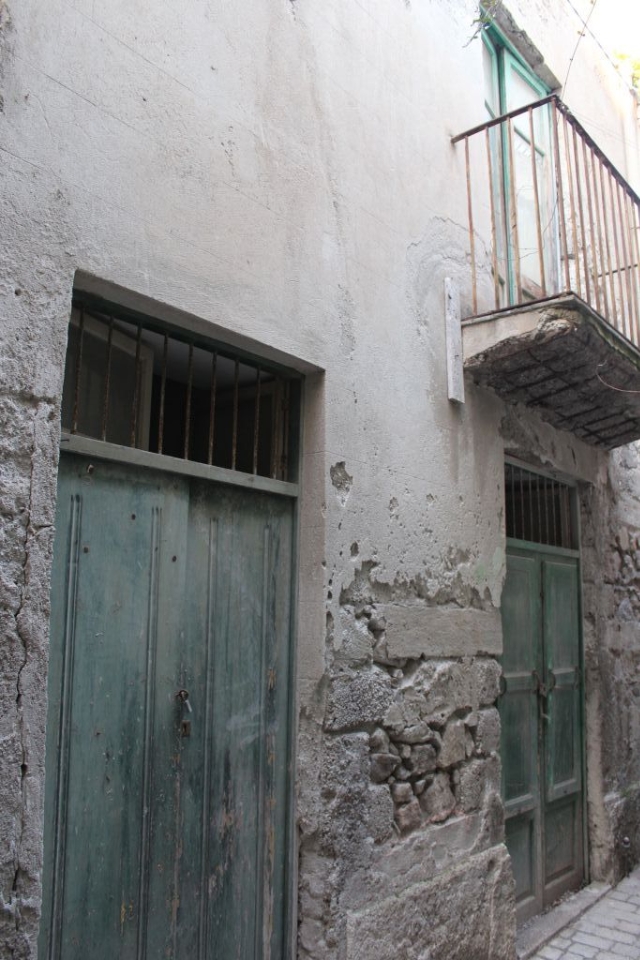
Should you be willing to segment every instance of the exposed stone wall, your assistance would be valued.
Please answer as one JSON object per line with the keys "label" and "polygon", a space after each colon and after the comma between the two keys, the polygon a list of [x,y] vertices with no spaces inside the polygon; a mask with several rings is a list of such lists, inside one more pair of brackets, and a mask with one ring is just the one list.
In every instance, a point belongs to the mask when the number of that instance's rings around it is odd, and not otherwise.
{"label": "exposed stone wall", "polygon": [[[12,189],[0,189],[0,221],[3,225],[2,273],[0,277],[0,583],[0,957],[14,960],[35,956],[40,909],[44,783],[49,601],[59,437],[59,403],[73,269],[61,267],[73,254],[74,242],[66,221],[67,202],[51,177],[3,152],[2,172]],[[0,81],[9,74],[2,34],[10,20],[6,4],[0,4]],[[30,207],[29,217],[18,214]]]}
{"label": "exposed stone wall", "polygon": [[[496,703],[501,668],[493,655],[430,656],[427,625],[454,623],[462,612],[470,623],[487,616],[491,607],[461,578],[459,564],[452,564],[449,580],[425,577],[391,583],[377,580],[377,565],[367,562],[355,567],[352,582],[342,588],[337,616],[328,615],[327,643],[330,660],[328,681],[321,687],[314,710],[304,710],[301,745],[300,810],[301,843],[300,956],[310,958],[385,960],[393,956],[495,960],[513,957],[514,919],[513,882],[503,842],[503,814],[500,796],[500,723]],[[464,929],[457,923],[454,902],[470,904]],[[395,915],[400,939],[391,942],[385,929]],[[421,656],[399,656],[397,649],[425,649]],[[413,635],[398,639],[397,622]],[[400,606],[405,614],[391,621]]]}
{"label": "exposed stone wall", "polygon": [[590,827],[595,839],[591,849],[592,869],[595,877],[618,881],[640,860],[640,579],[640,507],[636,486],[640,457],[639,445],[635,444],[612,454],[601,483],[584,488],[582,492],[583,569],[585,662],[587,694],[587,764],[589,776],[589,805]]}

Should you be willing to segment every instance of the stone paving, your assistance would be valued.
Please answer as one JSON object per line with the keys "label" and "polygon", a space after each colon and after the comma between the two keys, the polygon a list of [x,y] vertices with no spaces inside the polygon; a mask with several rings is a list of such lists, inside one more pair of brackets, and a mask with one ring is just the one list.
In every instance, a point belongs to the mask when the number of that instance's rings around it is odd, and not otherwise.
{"label": "stone paving", "polygon": [[624,958],[640,960],[640,869],[636,869],[633,873],[603,897],[532,956],[531,960],[607,960],[620,960]]}

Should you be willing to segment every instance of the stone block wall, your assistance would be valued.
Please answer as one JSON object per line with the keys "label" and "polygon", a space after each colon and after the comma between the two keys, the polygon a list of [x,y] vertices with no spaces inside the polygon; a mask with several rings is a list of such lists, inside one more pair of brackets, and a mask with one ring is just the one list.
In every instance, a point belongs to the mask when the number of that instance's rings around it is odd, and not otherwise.
{"label": "stone block wall", "polygon": [[[327,625],[328,668],[326,681],[318,687],[315,703],[303,707],[300,744],[299,810],[300,840],[300,957],[342,960],[386,960],[397,956],[435,960],[513,960],[515,927],[513,878],[505,849],[500,777],[499,663],[493,654],[463,652],[479,629],[483,634],[489,620],[497,634],[486,646],[500,647],[500,629],[490,607],[453,572],[449,586],[431,580],[387,583],[376,580],[376,564],[366,563],[356,566],[351,583],[342,589],[336,617],[329,613]],[[437,655],[441,644],[459,653],[458,657]],[[399,931],[399,941],[389,937],[390,924]],[[459,923],[461,908],[466,901],[465,925]],[[460,635],[455,643],[446,636],[457,629]]]}
{"label": "stone block wall", "polygon": [[640,614],[640,504],[636,488],[640,457],[639,444],[634,444],[613,453],[600,482],[582,490],[582,527],[584,622],[587,723],[587,761],[590,828],[596,842],[592,844],[591,854],[593,877],[618,881],[640,860],[639,826],[640,822]]}

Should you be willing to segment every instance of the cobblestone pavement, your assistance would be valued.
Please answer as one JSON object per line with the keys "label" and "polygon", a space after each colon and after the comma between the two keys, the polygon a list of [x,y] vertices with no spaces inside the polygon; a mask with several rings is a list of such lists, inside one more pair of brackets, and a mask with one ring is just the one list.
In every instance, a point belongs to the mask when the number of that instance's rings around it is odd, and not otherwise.
{"label": "cobblestone pavement", "polygon": [[565,928],[534,955],[531,960],[607,960],[620,960],[624,958],[640,960],[640,868],[607,894],[575,921]]}

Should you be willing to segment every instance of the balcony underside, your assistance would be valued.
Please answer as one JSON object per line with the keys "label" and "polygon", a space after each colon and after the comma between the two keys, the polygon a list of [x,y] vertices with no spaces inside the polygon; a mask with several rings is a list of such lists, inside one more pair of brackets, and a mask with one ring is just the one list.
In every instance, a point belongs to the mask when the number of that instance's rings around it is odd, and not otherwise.
{"label": "balcony underside", "polygon": [[610,450],[640,438],[640,352],[577,296],[570,294],[470,320],[463,324],[464,369],[477,384],[491,389],[505,400],[535,408],[544,419],[560,429],[569,431],[588,443]]}

